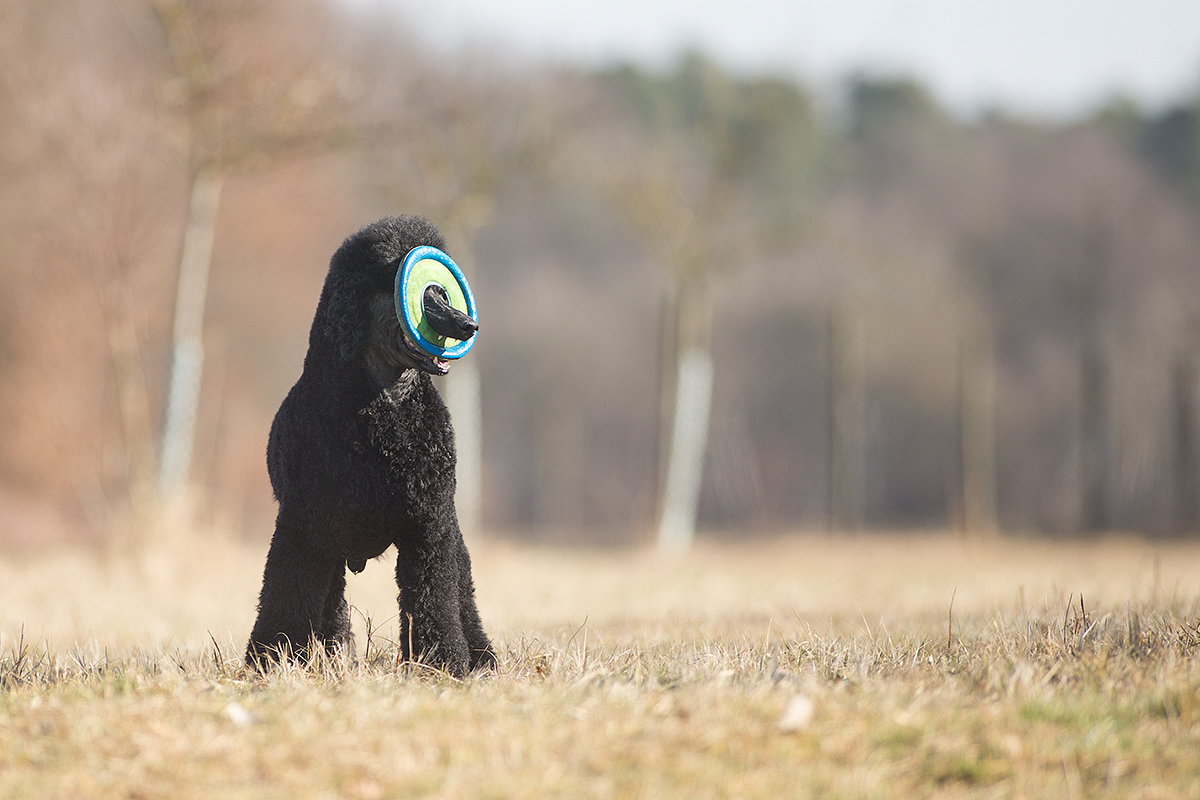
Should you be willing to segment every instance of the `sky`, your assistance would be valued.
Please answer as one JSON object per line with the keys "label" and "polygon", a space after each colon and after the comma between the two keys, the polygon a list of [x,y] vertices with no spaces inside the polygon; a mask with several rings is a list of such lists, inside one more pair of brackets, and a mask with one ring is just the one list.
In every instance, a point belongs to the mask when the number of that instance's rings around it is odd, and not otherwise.
{"label": "sky", "polygon": [[701,50],[731,69],[750,72],[782,72],[828,88],[854,72],[914,77],[926,84],[945,105],[966,116],[997,107],[1031,117],[1065,120],[1088,111],[1120,93],[1152,112],[1200,91],[1200,0],[705,0],[341,0],[353,6],[386,6],[400,11],[418,37],[441,49],[485,47],[520,57],[594,65],[629,59],[652,66],[666,66],[688,47]]}

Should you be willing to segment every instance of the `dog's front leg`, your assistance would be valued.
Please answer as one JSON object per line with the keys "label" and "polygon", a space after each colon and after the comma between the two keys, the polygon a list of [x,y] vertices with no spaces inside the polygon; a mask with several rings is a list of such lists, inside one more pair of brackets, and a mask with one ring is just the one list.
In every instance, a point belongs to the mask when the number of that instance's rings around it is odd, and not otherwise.
{"label": "dog's front leg", "polygon": [[459,583],[459,596],[460,612],[464,634],[467,640],[470,651],[469,669],[473,671],[477,669],[496,669],[497,660],[494,648],[482,625],[476,604],[470,557],[460,532],[457,536]]}
{"label": "dog's front leg", "polygon": [[346,579],[344,567],[333,567],[333,572],[317,634],[328,654],[333,655],[340,653],[345,656],[353,663],[356,658],[354,639],[351,627],[349,608],[345,595]]}
{"label": "dog's front leg", "polygon": [[455,547],[447,547],[445,541],[421,541],[399,544],[396,577],[399,594],[401,652],[404,660],[414,660],[441,669],[456,677],[466,676],[470,665],[469,649],[463,630],[460,612],[458,559]]}
{"label": "dog's front leg", "polygon": [[[309,642],[314,637],[323,640],[327,648],[335,641],[349,643],[349,618],[338,613],[344,603],[344,558],[331,556],[315,549],[305,531],[278,520],[265,565],[257,619],[251,634],[245,658],[247,665],[260,669],[281,657],[307,658]],[[331,591],[336,588],[338,596],[331,599]]]}

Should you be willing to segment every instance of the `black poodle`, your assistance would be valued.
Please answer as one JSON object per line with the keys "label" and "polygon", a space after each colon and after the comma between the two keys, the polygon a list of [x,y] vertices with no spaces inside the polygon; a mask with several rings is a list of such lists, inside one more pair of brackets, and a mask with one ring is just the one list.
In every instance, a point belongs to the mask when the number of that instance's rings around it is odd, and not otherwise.
{"label": "black poodle", "polygon": [[[259,668],[283,656],[307,657],[310,640],[318,642],[328,651],[353,654],[353,641],[345,592],[345,569],[357,572],[393,544],[398,550],[396,579],[400,592],[400,644],[404,659],[416,658],[456,676],[497,663],[495,653],[477,613],[468,552],[462,539],[453,502],[456,459],[450,417],[429,376],[447,373],[450,362],[426,354],[408,340],[394,310],[393,289],[397,268],[412,249],[423,244],[445,250],[445,240],[430,222],[417,216],[387,217],[349,236],[333,256],[312,325],[302,374],[275,415],[267,450],[268,473],[280,508],[264,571],[257,617],[246,652],[246,664]],[[468,339],[477,326],[430,287],[424,296],[425,315],[438,332]]]}

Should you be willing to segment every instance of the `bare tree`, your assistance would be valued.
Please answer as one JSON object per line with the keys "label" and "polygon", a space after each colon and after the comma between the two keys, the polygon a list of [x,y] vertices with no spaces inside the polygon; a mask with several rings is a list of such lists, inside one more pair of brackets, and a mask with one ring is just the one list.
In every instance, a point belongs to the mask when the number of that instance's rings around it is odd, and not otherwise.
{"label": "bare tree", "polygon": [[829,525],[833,532],[855,531],[863,525],[865,435],[863,331],[858,312],[844,300],[836,301],[830,307],[827,333],[828,397],[829,419],[828,423]]}
{"label": "bare tree", "polygon": [[1193,533],[1197,524],[1197,510],[1196,495],[1200,473],[1197,449],[1197,419],[1195,355],[1192,346],[1181,346],[1175,355],[1172,367],[1172,452],[1174,511],[1173,527],[1176,533]]}
{"label": "bare tree", "polygon": [[620,155],[598,163],[602,184],[629,225],[645,241],[665,272],[667,289],[660,347],[659,546],[666,551],[687,549],[694,533],[712,396],[713,281],[717,273],[734,271],[757,254],[771,227],[795,221],[779,210],[802,204],[810,177],[805,161],[811,146],[803,95],[768,81],[737,85],[701,57],[686,56],[674,74],[654,79],[631,69],[617,70],[614,79],[641,124],[637,134],[626,134]]}
{"label": "bare tree", "polygon": [[[474,234],[491,216],[495,196],[504,173],[505,145],[491,128],[499,121],[489,103],[494,98],[482,82],[461,75],[455,80],[423,68],[403,81],[404,94],[394,107],[401,113],[379,122],[378,139],[392,168],[374,177],[384,179],[383,191],[395,207],[419,211],[436,221],[450,244],[451,252],[468,274],[475,269]],[[456,503],[459,522],[467,538],[478,536],[482,528],[482,463],[481,380],[476,355],[455,365],[446,379],[446,401],[455,425],[457,457]]]}
{"label": "bare tree", "polygon": [[995,441],[995,363],[994,346],[987,321],[971,305],[963,309],[959,347],[959,389],[962,508],[961,531],[968,536],[990,535],[998,530],[997,487]]}
{"label": "bare tree", "polygon": [[191,457],[204,356],[203,339],[204,306],[222,183],[228,173],[327,148],[347,139],[348,127],[337,114],[344,99],[337,68],[318,42],[328,21],[318,5],[261,0],[241,4],[192,0],[148,0],[161,28],[169,64],[159,92],[163,104],[175,117],[177,136],[186,155],[191,185],[178,273],[172,365],[163,432],[158,487],[164,498],[171,499],[186,486]]}
{"label": "bare tree", "polygon": [[1081,523],[1085,531],[1101,531],[1109,528],[1109,507],[1111,451],[1108,402],[1108,371],[1102,331],[1110,245],[1104,221],[1092,218],[1087,221],[1080,250],[1081,270],[1078,294],[1080,379],[1080,473],[1082,505]]}
{"label": "bare tree", "polygon": [[712,382],[712,282],[714,273],[737,263],[742,236],[736,188],[706,147],[687,140],[658,145],[642,145],[641,157],[626,160],[630,172],[609,177],[608,192],[630,225],[642,235],[667,273],[669,286],[660,352],[661,373],[660,398],[659,547],[666,551],[687,550],[693,536],[711,404]]}
{"label": "bare tree", "polygon": [[[496,64],[465,60],[450,67],[431,60],[414,45],[398,46],[394,38],[387,38],[368,50],[358,68],[365,87],[356,122],[364,148],[363,163],[370,165],[366,181],[390,208],[421,213],[434,220],[447,239],[452,254],[469,277],[478,269],[475,234],[492,219],[498,195],[507,181],[518,174],[534,180],[549,176],[571,104],[558,109],[547,95],[558,91],[554,81],[543,77],[510,75]],[[455,423],[458,460],[456,499],[460,524],[469,537],[482,531],[482,385],[478,351],[452,368],[445,381],[445,398]],[[487,307],[481,308],[482,335],[488,336]]]}

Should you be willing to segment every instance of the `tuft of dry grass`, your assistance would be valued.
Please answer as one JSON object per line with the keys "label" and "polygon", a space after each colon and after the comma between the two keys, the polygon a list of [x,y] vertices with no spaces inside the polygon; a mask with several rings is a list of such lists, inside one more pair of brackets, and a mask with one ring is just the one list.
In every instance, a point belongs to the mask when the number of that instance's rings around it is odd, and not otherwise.
{"label": "tuft of dry grass", "polygon": [[358,660],[327,658],[257,676],[240,665],[263,553],[227,543],[190,543],[138,565],[98,565],[77,554],[34,562],[0,562],[0,797],[444,798],[643,797],[1200,797],[1200,546],[1120,540],[1085,543],[1012,542],[963,543],[941,535],[836,538],[807,535],[767,542],[703,546],[685,559],[664,562],[651,553],[558,551],[489,543],[474,548],[481,609],[500,650],[501,670],[459,681],[424,667],[399,663],[390,571],[376,564],[350,584],[358,628]]}

